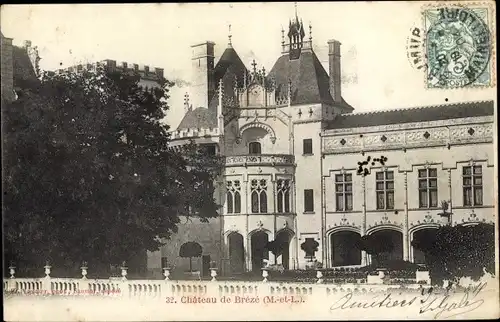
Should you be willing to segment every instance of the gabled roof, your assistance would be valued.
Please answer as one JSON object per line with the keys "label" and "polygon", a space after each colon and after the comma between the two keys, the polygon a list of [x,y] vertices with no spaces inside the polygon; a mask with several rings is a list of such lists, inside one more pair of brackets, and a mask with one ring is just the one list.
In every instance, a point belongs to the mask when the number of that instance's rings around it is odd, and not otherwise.
{"label": "gabled roof", "polygon": [[364,127],[402,123],[423,122],[471,117],[488,116],[494,115],[493,101],[482,101],[476,102],[455,103],[451,104],[422,107],[389,110],[364,113],[351,113],[339,115],[333,120],[327,124],[326,129],[352,128],[357,127]]}
{"label": "gabled roof", "polygon": [[329,90],[329,77],[316,55],[313,51],[303,51],[298,59],[294,60],[290,60],[289,55],[285,54],[278,59],[269,73],[268,78],[273,78],[277,88],[281,88],[281,90],[287,90],[289,80],[291,81],[292,91],[292,105],[308,104],[315,103],[323,103],[333,105],[339,105],[350,110],[354,109],[342,99],[342,102],[335,104]]}

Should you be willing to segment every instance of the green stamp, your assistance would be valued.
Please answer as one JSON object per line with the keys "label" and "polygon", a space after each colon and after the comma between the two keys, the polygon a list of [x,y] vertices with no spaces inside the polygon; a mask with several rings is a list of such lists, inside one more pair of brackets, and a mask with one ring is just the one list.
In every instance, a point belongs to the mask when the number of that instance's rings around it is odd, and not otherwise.
{"label": "green stamp", "polygon": [[488,26],[488,8],[473,8],[451,6],[439,8],[424,10],[424,26],[426,32],[425,49],[428,64],[427,69],[427,88],[455,88],[485,86],[489,86],[491,81],[490,61],[491,53],[491,38]]}

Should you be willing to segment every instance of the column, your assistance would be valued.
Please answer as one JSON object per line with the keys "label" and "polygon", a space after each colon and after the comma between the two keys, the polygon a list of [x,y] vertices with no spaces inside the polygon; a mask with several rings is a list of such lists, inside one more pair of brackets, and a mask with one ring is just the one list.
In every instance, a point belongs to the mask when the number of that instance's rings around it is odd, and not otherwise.
{"label": "column", "polygon": [[449,225],[452,226],[453,224],[453,219],[452,221],[453,216],[452,205],[452,193],[451,174],[451,169],[448,169],[448,180],[449,198]]}
{"label": "column", "polygon": [[268,200],[269,205],[268,212],[276,213],[276,198],[277,200],[276,191],[276,179],[275,174],[271,174],[270,187],[271,191],[268,194],[269,197]]}
{"label": "column", "polygon": [[248,198],[249,200],[248,187],[248,178],[246,174],[243,174],[242,191],[242,200],[244,200],[244,204],[242,206],[242,211],[245,215],[244,243],[244,254],[246,270],[248,271],[251,270],[251,261],[250,256],[251,250],[251,246],[249,238],[249,219],[248,215],[249,211],[249,206]]}
{"label": "column", "polygon": [[325,197],[326,199],[325,192],[325,179],[322,175],[321,180],[321,199],[320,197],[321,202],[320,206],[321,224],[321,239],[322,255],[322,259],[323,267],[325,268],[329,267],[328,260],[329,257],[327,253],[327,249],[326,226],[326,217],[325,219],[326,213],[326,208],[325,206],[326,202]]}
{"label": "column", "polygon": [[404,210],[403,231],[403,260],[408,261],[409,259],[409,250],[410,244],[408,230],[408,219],[409,215],[408,208],[408,196],[407,171],[403,171],[404,179],[404,191],[405,195],[404,206]]}
{"label": "column", "polygon": [[[366,219],[367,221],[366,214],[366,179],[365,175],[362,175],[362,190],[363,194],[362,213],[362,218],[363,216],[361,231],[361,236],[364,236],[366,232]],[[361,265],[364,266],[368,264],[368,260],[366,251],[363,250],[361,253]]]}

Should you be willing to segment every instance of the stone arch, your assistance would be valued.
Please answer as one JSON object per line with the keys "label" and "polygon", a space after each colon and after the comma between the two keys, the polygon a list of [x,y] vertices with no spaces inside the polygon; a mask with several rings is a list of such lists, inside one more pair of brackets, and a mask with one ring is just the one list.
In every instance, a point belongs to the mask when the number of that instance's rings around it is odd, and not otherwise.
{"label": "stone arch", "polygon": [[439,224],[422,224],[409,230],[410,240],[410,257],[412,262],[419,264],[425,264],[426,260],[425,259],[425,254],[421,251],[412,246],[413,240],[417,238],[423,238],[428,239],[430,238],[429,233],[432,231],[437,232],[440,226]]}
{"label": "stone arch", "polygon": [[256,121],[245,124],[241,127],[239,136],[242,137],[244,132],[249,129],[254,128],[259,128],[264,130],[268,133],[273,144],[275,143],[276,138],[276,134],[272,127],[270,125],[260,122]]}
{"label": "stone arch", "polygon": [[295,232],[289,228],[286,227],[279,230],[275,233],[274,240],[278,240],[282,241],[285,245],[281,254],[277,259],[277,262],[283,265],[284,269],[288,270],[290,267],[290,259],[291,259],[290,255],[293,254],[292,247],[293,247],[292,240],[295,235]]}
{"label": "stone arch", "polygon": [[361,250],[357,245],[357,243],[361,238],[360,230],[354,227],[336,227],[327,231],[328,249],[328,259],[332,266],[342,266],[361,265]]}
{"label": "stone arch", "polygon": [[349,231],[361,234],[361,232],[359,228],[358,227],[348,226],[336,226],[328,229],[326,233],[328,239],[330,235],[339,231]]}
{"label": "stone arch", "polygon": [[378,262],[386,260],[403,260],[403,233],[402,228],[394,225],[382,225],[374,227],[367,231],[366,235],[378,236],[389,239],[393,246],[392,250],[375,255],[370,255],[373,262]]}
{"label": "stone arch", "polygon": [[263,228],[259,228],[252,231],[248,234],[249,242],[249,250],[251,270],[256,273],[260,273],[261,269],[264,265],[265,260],[269,260],[269,253],[266,247],[268,242],[271,240],[272,236],[271,232],[268,230]]}
{"label": "stone arch", "polygon": [[375,232],[382,230],[392,230],[403,233],[403,228],[397,225],[389,224],[385,224],[387,225],[380,225],[372,227],[366,230],[366,235],[369,235]]}
{"label": "stone arch", "polygon": [[244,273],[245,262],[244,239],[242,234],[235,230],[229,232],[226,236],[228,256],[229,260],[229,269],[232,274]]}

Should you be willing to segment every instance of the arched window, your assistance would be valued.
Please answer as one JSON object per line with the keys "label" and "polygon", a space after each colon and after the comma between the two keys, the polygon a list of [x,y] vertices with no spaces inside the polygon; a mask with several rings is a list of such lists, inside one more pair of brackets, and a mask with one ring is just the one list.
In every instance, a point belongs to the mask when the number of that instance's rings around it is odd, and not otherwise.
{"label": "arched window", "polygon": [[227,194],[227,213],[233,213],[233,193],[230,191],[228,191]]}
{"label": "arched window", "polygon": [[261,144],[258,142],[250,142],[249,145],[249,154],[261,154]]}
{"label": "arched window", "polygon": [[277,212],[280,213],[289,213],[290,211],[290,182],[289,180],[285,180],[279,179],[281,180],[277,180]]}
{"label": "arched window", "polygon": [[267,213],[267,194],[266,192],[267,188],[267,184],[266,180],[251,180],[251,209],[252,213]]}
{"label": "arched window", "polygon": [[240,213],[241,211],[241,197],[239,192],[237,191],[235,191],[234,194],[234,212],[236,213]]}
{"label": "arched window", "polygon": [[240,213],[241,211],[241,199],[240,190],[241,188],[239,179],[235,181],[227,181],[227,191],[226,196],[227,208],[227,212],[228,214],[233,213]]}

